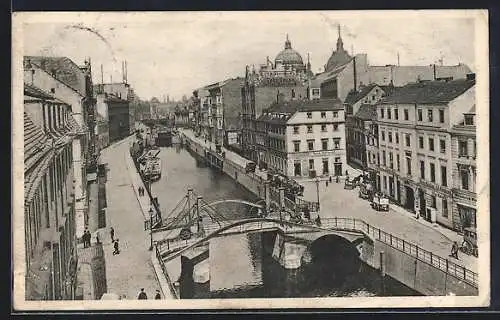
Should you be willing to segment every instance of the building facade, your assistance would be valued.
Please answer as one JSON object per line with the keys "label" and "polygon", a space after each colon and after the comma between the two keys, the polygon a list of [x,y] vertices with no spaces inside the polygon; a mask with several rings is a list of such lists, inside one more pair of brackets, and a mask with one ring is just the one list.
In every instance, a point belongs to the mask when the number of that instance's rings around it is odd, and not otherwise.
{"label": "building facade", "polygon": [[74,177],[76,171],[73,167],[77,164],[73,158],[73,140],[88,134],[85,128],[80,127],[72,115],[71,107],[66,103],[55,98],[53,94],[44,91],[28,83],[24,87],[24,220],[26,272],[25,276],[26,282],[25,299],[30,300],[48,300],[75,299],[77,255],[76,248],[75,193]]}
{"label": "building facade", "polygon": [[262,150],[258,150],[260,144],[256,141],[259,132],[257,120],[265,109],[277,101],[278,95],[282,94],[289,100],[301,100],[308,97],[308,81],[312,76],[310,58],[304,65],[302,56],[292,48],[291,42],[287,36],[284,49],[278,53],[273,63],[267,58],[266,63],[261,65],[257,72],[254,67],[252,70],[247,66],[243,85],[241,89],[241,150],[244,156],[255,161],[262,157]]}
{"label": "building facade", "polygon": [[434,81],[409,84],[397,89],[377,105],[377,116],[379,153],[379,172],[377,178],[377,187],[396,202],[427,220],[439,223],[450,228],[454,228],[452,212],[453,201],[452,194],[452,174],[454,166],[452,154],[452,128],[475,103],[475,81],[472,77],[468,79],[445,81]]}
{"label": "building facade", "polygon": [[109,138],[109,143],[116,141],[126,138],[130,134],[129,107],[129,102],[118,97],[110,94],[105,94],[105,100],[108,107],[108,116]]}
{"label": "building facade", "polygon": [[258,165],[267,167],[290,177],[309,177],[341,175],[345,168],[346,159],[345,150],[345,120],[344,109],[339,100],[328,100],[310,101],[305,99],[303,100],[285,102],[281,100],[264,111],[257,121],[258,132],[256,136],[258,149],[264,153],[259,153]]}
{"label": "building facade", "polygon": [[[78,238],[82,236],[88,216],[88,210],[87,173],[92,172],[96,167],[99,151],[96,147],[95,129],[91,126],[95,125],[95,101],[93,94],[89,61],[82,68],[66,57],[54,57],[24,56],[24,83],[35,87],[49,93],[59,100],[69,105],[71,109],[71,114],[79,128],[87,132],[72,140],[72,156],[75,185],[75,200],[76,234]],[[90,131],[89,125],[93,128]]]}
{"label": "building facade", "polygon": [[453,216],[452,220],[454,229],[461,231],[462,229],[467,227],[476,228],[477,195],[476,184],[477,174],[476,159],[477,155],[476,138],[476,123],[475,106],[470,110],[463,114],[463,118],[452,129],[452,144],[451,148],[453,163],[452,178],[453,182],[452,197],[453,201],[451,210]]}

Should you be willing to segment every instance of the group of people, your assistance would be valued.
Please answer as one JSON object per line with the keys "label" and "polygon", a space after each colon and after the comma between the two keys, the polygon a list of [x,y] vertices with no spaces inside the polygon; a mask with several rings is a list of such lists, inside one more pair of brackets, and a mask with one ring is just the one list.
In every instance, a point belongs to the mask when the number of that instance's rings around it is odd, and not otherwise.
{"label": "group of people", "polygon": [[110,230],[110,234],[111,240],[113,244],[114,252],[113,250],[113,255],[117,255],[120,254],[119,245],[119,239],[115,239],[114,236],[115,236],[115,232],[113,227],[111,227]]}
{"label": "group of people", "polygon": [[145,190],[141,185],[138,189],[139,196],[144,196],[145,192]]}
{"label": "group of people", "polygon": [[[141,290],[138,296],[139,301],[140,300],[144,300],[148,299],[146,292],[145,293],[144,288],[141,288]],[[161,295],[159,290],[156,290],[156,293],[154,298],[155,300],[159,300],[161,299]]]}
{"label": "group of people", "polygon": [[[84,248],[88,248],[91,247],[91,236],[92,238],[90,231],[87,229],[85,229],[83,236],[82,234],[83,245],[84,243]],[[96,242],[99,243],[100,243],[100,241],[97,233],[96,238]]]}

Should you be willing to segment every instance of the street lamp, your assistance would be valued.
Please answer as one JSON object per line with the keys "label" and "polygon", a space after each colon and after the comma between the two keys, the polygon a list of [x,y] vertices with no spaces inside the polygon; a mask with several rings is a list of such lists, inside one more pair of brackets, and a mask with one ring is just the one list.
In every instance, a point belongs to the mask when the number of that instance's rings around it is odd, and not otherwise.
{"label": "street lamp", "polygon": [[316,186],[317,196],[318,212],[319,210],[319,205],[320,201],[319,192],[319,185],[320,181],[319,178],[316,178]]}
{"label": "street lamp", "polygon": [[149,251],[152,251],[153,247],[153,236],[152,232],[153,226],[153,210],[150,206],[149,212],[150,216],[150,246]]}

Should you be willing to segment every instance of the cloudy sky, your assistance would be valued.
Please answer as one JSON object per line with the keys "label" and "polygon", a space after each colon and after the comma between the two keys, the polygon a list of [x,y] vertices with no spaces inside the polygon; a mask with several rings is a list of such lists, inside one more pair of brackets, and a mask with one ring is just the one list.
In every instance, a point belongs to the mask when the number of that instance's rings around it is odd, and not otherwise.
{"label": "cloudy sky", "polygon": [[278,52],[283,49],[287,32],[294,48],[300,53],[305,61],[309,52],[314,73],[322,69],[336,44],[337,36],[337,24],[341,25],[345,48],[350,52],[367,53],[370,65],[396,64],[398,52],[401,65],[429,65],[444,57],[444,64],[451,65],[464,62],[475,71],[474,48],[474,19],[463,16],[444,17],[436,13],[423,14],[414,12],[394,13],[312,11],[307,12],[197,13],[181,12],[159,13],[135,13],[68,14],[31,18],[23,27],[24,55],[66,56],[81,65],[86,57],[91,57],[94,82],[101,82],[101,63],[104,71],[104,82],[121,80],[121,63],[126,59],[128,67],[128,81],[143,100],[156,96],[161,100],[165,94],[175,98],[181,98],[183,94],[190,95],[193,89],[228,78],[244,75],[245,65],[258,65],[265,62],[266,56],[273,60]]}

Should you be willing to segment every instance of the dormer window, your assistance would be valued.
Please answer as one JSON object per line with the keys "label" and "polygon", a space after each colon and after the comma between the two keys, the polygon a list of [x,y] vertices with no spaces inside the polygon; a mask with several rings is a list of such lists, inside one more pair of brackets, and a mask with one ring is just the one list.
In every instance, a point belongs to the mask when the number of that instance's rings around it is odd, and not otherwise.
{"label": "dormer window", "polygon": [[464,121],[465,125],[470,125],[470,126],[474,125],[474,115],[470,114],[466,114],[465,116],[464,114]]}

